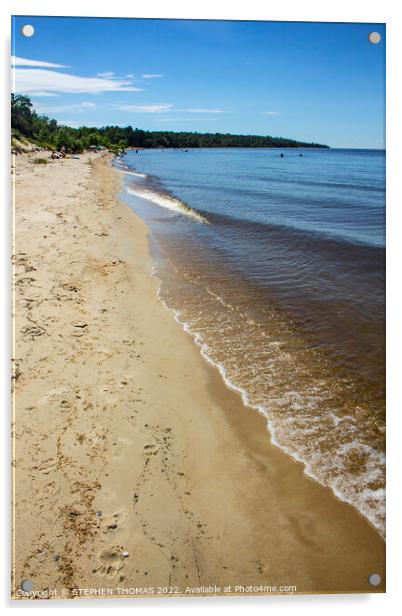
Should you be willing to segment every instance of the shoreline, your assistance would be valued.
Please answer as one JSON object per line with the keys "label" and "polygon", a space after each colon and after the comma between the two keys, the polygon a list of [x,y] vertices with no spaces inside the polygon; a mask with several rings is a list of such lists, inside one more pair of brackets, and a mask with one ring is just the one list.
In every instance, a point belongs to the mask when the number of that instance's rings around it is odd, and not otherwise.
{"label": "shoreline", "polygon": [[208,354],[208,347],[201,339],[198,333],[195,333],[187,322],[180,320],[180,311],[169,307],[164,300],[159,297],[159,288],[158,290],[158,297],[163,304],[173,315],[175,320],[186,333],[190,335],[206,363],[218,372],[225,386],[239,396],[245,409],[249,409],[258,414],[264,419],[266,432],[271,446],[278,449],[297,464],[301,464],[303,468],[303,474],[307,477],[325,488],[328,488],[337,499],[343,503],[349,505],[359,513],[379,535],[385,542],[385,528],[378,527],[373,519],[363,513],[354,503],[347,500],[342,493],[336,490],[334,486],[326,486],[313,472],[310,464],[301,457],[298,453],[293,451],[279,442],[275,433],[275,427],[269,419],[266,409],[252,403],[249,399],[247,391],[241,387],[234,384],[228,376],[224,365],[220,363],[216,363]]}
{"label": "shoreline", "polygon": [[[306,475],[331,489],[340,500],[353,506],[385,537],[385,457],[383,433],[382,375],[377,368],[382,365],[380,353],[369,353],[367,339],[371,338],[371,350],[382,348],[378,327],[366,323],[365,336],[351,335],[350,327],[340,334],[339,329],[350,311],[349,301],[357,301],[353,287],[346,288],[332,279],[333,295],[345,297],[344,305],[318,300],[320,282],[313,292],[317,301],[302,298],[311,294],[314,276],[306,282],[306,289],[286,278],[279,265],[287,259],[286,250],[277,256],[278,277],[292,292],[269,293],[270,279],[274,290],[277,281],[271,267],[263,274],[253,262],[258,262],[258,249],[250,261],[241,245],[248,239],[242,235],[242,213],[236,214],[239,237],[229,236],[217,213],[221,206],[203,208],[202,203],[207,197],[196,169],[187,178],[188,168],[177,159],[166,161],[164,155],[146,161],[134,156],[117,158],[112,164],[125,178],[120,198],[149,225],[151,251],[155,275],[159,281],[158,296],[184,330],[191,335],[205,360],[217,368],[227,387],[239,393],[245,405],[266,417],[271,443],[304,466]],[[305,254],[287,253],[294,262],[312,259],[311,244],[318,260],[324,237],[311,232],[310,246],[304,246]],[[366,251],[377,250],[374,245],[364,248],[344,240],[345,244],[336,244],[338,252],[352,246],[354,251],[345,258],[348,265],[368,259]],[[250,275],[234,272],[236,268],[226,264],[226,258],[245,262]],[[246,328],[249,324],[245,314],[256,316],[257,326],[242,337],[240,322]],[[197,214],[212,225],[210,234],[207,227],[185,220],[188,216],[196,218]],[[281,243],[291,246],[297,238],[289,228]],[[218,176],[216,182],[223,202],[230,197]],[[330,261],[341,270],[346,264],[332,252]],[[355,313],[355,331],[360,330],[364,311],[362,307],[361,314]],[[371,313],[380,315],[381,306],[371,299]],[[305,351],[304,360],[291,350],[302,344]],[[280,363],[287,345],[290,360],[286,367]],[[309,443],[312,439],[311,431],[320,442],[317,452]],[[266,290],[265,294],[256,292],[255,278]],[[278,401],[281,397],[290,401],[282,410]],[[283,336],[282,327],[288,327],[294,335]],[[324,280],[332,274],[323,268],[321,275]],[[243,363],[240,348],[251,360]],[[283,372],[283,382],[275,389],[275,383]],[[173,174],[176,190],[168,184]],[[295,392],[301,393],[297,404],[293,399]],[[372,257],[374,269],[378,266],[377,259]],[[186,215],[173,217],[171,211]],[[256,243],[264,238],[261,230]],[[317,416],[308,415],[313,407]],[[266,312],[276,306],[272,311],[268,320]],[[250,213],[244,213],[246,225]],[[238,310],[242,317],[237,318],[234,311]],[[273,258],[268,249],[266,259]],[[271,343],[276,352],[269,353]],[[339,376],[341,366],[343,378]]]}
{"label": "shoreline", "polygon": [[384,583],[373,589],[367,581],[370,573],[379,573],[384,581],[384,541],[364,517],[303,473],[303,466],[269,443],[265,418],[243,405],[239,395],[225,386],[217,369],[207,363],[192,340],[157,297],[157,281],[153,276],[146,224],[116,197],[122,180],[104,156],[85,154],[78,160],[54,161],[37,169],[24,154],[16,158],[16,315],[15,319],[17,368],[16,391],[15,475],[14,596],[21,579],[32,579],[36,588],[158,587],[184,589],[188,586],[296,586],[295,593],[344,592],[384,592]]}

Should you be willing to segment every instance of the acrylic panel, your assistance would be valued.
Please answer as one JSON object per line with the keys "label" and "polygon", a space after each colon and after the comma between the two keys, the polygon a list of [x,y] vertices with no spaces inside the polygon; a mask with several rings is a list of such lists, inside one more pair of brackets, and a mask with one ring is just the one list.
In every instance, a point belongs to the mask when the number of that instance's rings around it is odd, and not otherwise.
{"label": "acrylic panel", "polygon": [[12,21],[11,135],[14,220],[13,253],[13,446],[12,595],[14,599],[133,597],[385,592],[385,24],[46,17],[15,16]]}

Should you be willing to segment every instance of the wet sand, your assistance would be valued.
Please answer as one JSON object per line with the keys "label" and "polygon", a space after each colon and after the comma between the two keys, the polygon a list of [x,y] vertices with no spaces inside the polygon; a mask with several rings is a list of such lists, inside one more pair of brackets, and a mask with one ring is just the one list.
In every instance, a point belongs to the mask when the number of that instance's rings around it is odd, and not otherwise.
{"label": "wet sand", "polygon": [[19,598],[21,580],[32,580],[34,596],[70,597],[191,595],[228,593],[289,592],[303,593],[384,591],[384,582],[372,589],[367,579],[374,572],[384,580],[384,541],[356,510],[338,500],[330,491],[304,476],[302,467],[270,444],[263,417],[243,405],[239,396],[226,388],[217,370],[207,364],[192,341],[157,297],[157,281],[152,277],[146,225],[117,199],[121,178],[109,165],[109,157],[87,154],[76,160],[52,161],[45,165],[33,165],[33,156],[20,155],[15,158],[16,231],[15,244],[14,512],[12,595]]}

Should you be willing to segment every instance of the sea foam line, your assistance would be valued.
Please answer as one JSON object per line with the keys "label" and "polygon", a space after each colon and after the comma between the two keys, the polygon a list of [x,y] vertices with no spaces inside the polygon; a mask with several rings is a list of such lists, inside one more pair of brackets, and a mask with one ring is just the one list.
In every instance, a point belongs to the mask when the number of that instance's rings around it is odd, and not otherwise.
{"label": "sea foam line", "polygon": [[148,177],[147,174],[139,172],[131,171],[129,170],[125,164],[118,161],[117,161],[113,163],[113,165],[117,171],[126,175],[130,175],[136,177],[142,178],[144,179]]}
{"label": "sea foam line", "polygon": [[126,170],[128,171],[124,171],[125,174],[134,176],[136,177],[145,178],[148,176],[144,173],[130,171]]}
{"label": "sea foam line", "polygon": [[[314,472],[310,463],[302,457],[299,453],[282,444],[277,437],[277,431],[275,425],[269,417],[269,412],[267,408],[262,405],[253,404],[250,400],[247,391],[231,381],[223,364],[214,361],[208,353],[209,349],[208,345],[204,342],[201,334],[192,330],[190,324],[180,318],[181,314],[180,310],[170,307],[166,302],[161,295],[162,280],[158,277],[156,270],[156,265],[154,265],[151,272],[153,277],[158,281],[157,296],[159,300],[167,310],[173,313],[175,321],[181,326],[183,330],[191,336],[198,347],[203,358],[212,366],[218,370],[226,386],[240,395],[243,403],[246,407],[255,410],[265,418],[267,429],[271,444],[281,450],[290,457],[304,466],[303,473],[316,482],[325,487],[329,487],[337,498],[341,501],[353,506],[362,516],[366,518],[382,537],[385,538],[385,530],[382,523],[378,519],[374,511],[367,506],[361,499],[354,499],[348,494],[341,490],[334,482],[327,484],[318,476]],[[383,453],[378,452],[382,459],[385,464],[385,457]],[[380,497],[385,493],[381,490],[376,491]],[[367,490],[363,490],[362,495],[367,494]],[[374,494],[371,490],[369,495],[374,496]]]}
{"label": "sea foam line", "polygon": [[149,189],[142,186],[134,185],[126,188],[127,192],[136,196],[150,201],[162,207],[185,215],[202,223],[208,223],[207,219],[179,199],[172,196]]}

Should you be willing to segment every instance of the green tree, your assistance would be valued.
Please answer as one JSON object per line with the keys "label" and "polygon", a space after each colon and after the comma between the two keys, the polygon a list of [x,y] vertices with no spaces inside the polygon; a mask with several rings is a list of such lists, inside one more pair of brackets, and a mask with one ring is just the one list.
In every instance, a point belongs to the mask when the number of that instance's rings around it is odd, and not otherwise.
{"label": "green tree", "polygon": [[11,126],[25,136],[31,136],[33,127],[32,108],[32,103],[28,96],[11,94]]}

